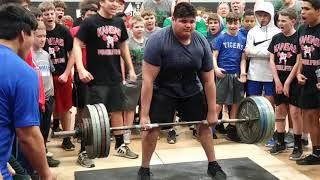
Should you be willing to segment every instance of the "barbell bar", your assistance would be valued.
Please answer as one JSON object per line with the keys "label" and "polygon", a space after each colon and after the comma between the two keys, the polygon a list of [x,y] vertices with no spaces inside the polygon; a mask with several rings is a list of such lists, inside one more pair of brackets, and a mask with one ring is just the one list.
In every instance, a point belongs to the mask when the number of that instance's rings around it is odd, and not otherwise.
{"label": "barbell bar", "polygon": [[[207,124],[209,123],[205,120],[201,121],[195,121],[183,122],[163,123],[158,123],[148,124],[144,125],[147,126],[151,128],[157,128],[161,127],[178,126],[193,125],[202,124]],[[53,136],[56,137],[68,137],[72,136],[77,137],[81,137],[81,128],[76,129],[78,130],[63,131],[57,132],[53,132]],[[259,120],[258,118],[254,118],[250,119],[219,119],[217,123],[219,124],[224,123],[233,123],[246,122],[250,121]],[[140,125],[133,125],[131,126],[127,126],[113,127],[109,128],[111,132],[112,131],[123,130],[142,129],[144,127]],[[88,120],[87,118],[83,118],[83,120]]]}
{"label": "barbell bar", "polygon": [[[72,136],[81,138],[82,143],[85,143],[87,153],[90,158],[104,157],[108,157],[110,151],[111,139],[111,131],[134,129],[142,129],[141,125],[114,127],[110,127],[110,123],[108,113],[104,105],[102,104],[95,104],[85,106],[83,117],[77,130],[69,131],[53,132],[55,137],[67,137]],[[237,115],[237,119],[219,119],[218,123],[236,123],[237,132],[242,142],[250,144],[263,142],[271,138],[274,131],[275,123],[275,117],[272,105],[270,103],[266,98],[259,96],[254,96],[243,99],[239,105]],[[202,124],[208,124],[206,120],[201,121],[179,122],[147,124],[150,128],[155,128],[173,126],[178,126]]]}

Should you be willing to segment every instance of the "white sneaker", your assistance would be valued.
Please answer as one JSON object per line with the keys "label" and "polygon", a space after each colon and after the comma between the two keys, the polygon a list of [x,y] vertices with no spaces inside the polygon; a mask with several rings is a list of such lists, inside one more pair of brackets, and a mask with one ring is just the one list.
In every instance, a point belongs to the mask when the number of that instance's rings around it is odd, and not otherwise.
{"label": "white sneaker", "polygon": [[117,148],[116,152],[116,156],[124,157],[127,158],[131,159],[135,159],[139,157],[139,155],[131,151],[127,145],[123,144],[121,146]]}

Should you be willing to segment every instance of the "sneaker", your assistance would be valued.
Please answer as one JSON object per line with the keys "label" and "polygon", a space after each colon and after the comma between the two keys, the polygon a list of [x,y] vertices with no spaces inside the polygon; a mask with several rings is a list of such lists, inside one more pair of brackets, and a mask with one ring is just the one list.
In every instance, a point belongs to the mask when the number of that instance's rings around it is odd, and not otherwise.
{"label": "sneaker", "polygon": [[123,157],[131,159],[135,159],[139,157],[139,155],[131,151],[129,147],[127,145],[123,144],[121,146],[117,148],[116,153],[117,156]]}
{"label": "sneaker", "polygon": [[71,142],[70,138],[64,138],[61,147],[62,145],[62,148],[66,151],[71,151],[75,150],[75,145]]}
{"label": "sneaker", "polygon": [[47,156],[47,160],[49,167],[57,167],[60,163],[60,161],[58,160],[53,159],[53,157],[51,156]]}
{"label": "sneaker", "polygon": [[77,162],[82,166],[87,168],[91,168],[95,167],[95,165],[92,159],[89,158],[86,152],[87,151],[82,151],[84,152],[79,153]]}
{"label": "sneaker", "polygon": [[272,148],[275,144],[274,138],[270,138],[272,139],[269,139],[265,145],[265,147],[267,147]]}
{"label": "sneaker", "polygon": [[302,147],[301,149],[296,146],[296,148],[295,146],[292,152],[289,157],[290,160],[298,160],[302,158],[303,152]]}
{"label": "sneaker", "polygon": [[213,133],[213,139],[218,139],[218,138],[216,134],[217,133]]}
{"label": "sneaker", "polygon": [[131,143],[131,139],[130,141],[131,135],[131,130],[125,130],[123,135],[124,139],[124,143],[127,145]]}
{"label": "sneaker", "polygon": [[174,130],[170,130],[168,131],[167,142],[170,144],[175,144],[176,142],[176,131]]}
{"label": "sneaker", "polygon": [[196,129],[193,129],[192,132],[192,138],[197,140],[198,142],[199,140],[199,136]]}
{"label": "sneaker", "polygon": [[223,124],[222,123],[217,125],[216,124],[215,128],[218,133],[222,134],[226,134],[227,133],[225,128]]}
{"label": "sneaker", "polygon": [[227,131],[226,138],[227,140],[236,142],[240,142],[241,140],[238,135],[237,133],[236,126],[234,125],[229,124],[226,128],[226,133]]}
{"label": "sneaker", "polygon": [[291,143],[286,143],[286,145],[287,149],[292,150],[294,149],[294,142],[289,142]]}
{"label": "sneaker", "polygon": [[290,144],[290,143],[294,143],[294,137],[292,133],[289,132],[285,134],[285,140],[284,138],[285,143]]}
{"label": "sneaker", "polygon": [[286,148],[285,144],[281,145],[283,144],[277,143],[272,147],[273,148],[269,150],[270,154],[275,155],[276,155],[286,150]]}
{"label": "sneaker", "polygon": [[304,146],[308,146],[308,139],[301,139],[302,145]]}
{"label": "sneaker", "polygon": [[224,171],[223,171],[218,163],[217,163],[213,165],[208,165],[207,174],[213,179],[221,180],[225,180],[227,176]]}
{"label": "sneaker", "polygon": [[147,168],[140,167],[139,171],[138,172],[137,180],[150,180],[150,174],[151,176],[150,170],[151,169]]}
{"label": "sneaker", "polygon": [[314,154],[311,154],[301,159],[296,161],[296,164],[301,165],[320,165],[320,157]]}

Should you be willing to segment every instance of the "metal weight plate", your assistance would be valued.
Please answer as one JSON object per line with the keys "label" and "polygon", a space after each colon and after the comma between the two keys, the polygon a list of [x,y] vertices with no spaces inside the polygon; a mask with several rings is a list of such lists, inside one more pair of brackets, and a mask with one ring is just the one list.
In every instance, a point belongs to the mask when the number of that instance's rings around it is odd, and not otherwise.
{"label": "metal weight plate", "polygon": [[87,128],[87,134],[84,139],[81,140],[84,141],[86,151],[89,157],[93,157],[95,153],[94,152],[93,143],[94,145],[95,141],[93,134],[93,129],[91,117],[92,119],[92,117],[90,113],[89,105],[88,105],[84,108],[82,116],[82,121],[85,125]]}
{"label": "metal weight plate", "polygon": [[94,112],[96,128],[96,135],[95,133],[97,141],[96,148],[96,157],[99,157],[101,153],[101,132],[100,121],[100,117],[97,110],[94,105],[90,106],[92,107],[92,109]]}
{"label": "metal weight plate", "polygon": [[239,107],[237,113],[237,118],[240,119],[245,119],[258,118],[259,120],[244,122],[236,123],[236,126],[237,132],[242,142],[250,144],[258,142],[261,135],[261,129],[263,128],[264,124],[261,120],[262,115],[263,115],[260,107],[258,106],[253,97],[249,97],[244,99],[243,99],[239,105]]}
{"label": "metal weight plate", "polygon": [[253,98],[255,101],[258,107],[260,107],[261,112],[262,114],[260,120],[263,125],[260,131],[260,135],[259,138],[256,143],[258,143],[262,142],[262,141],[266,135],[268,128],[268,123],[267,114],[268,108],[263,100],[260,99],[265,97],[259,96],[254,96]]}
{"label": "metal weight plate", "polygon": [[91,129],[87,118],[85,119],[83,119],[82,123],[84,128],[82,129],[83,137],[82,141],[84,141],[84,144],[87,145],[91,145],[92,143],[92,135],[90,135],[92,130],[92,127]]}
{"label": "metal weight plate", "polygon": [[94,114],[96,113],[94,106],[93,108],[92,105],[87,105],[87,107],[89,111],[91,117],[88,121],[92,129],[91,140],[92,142],[90,150],[92,147],[92,152],[87,152],[88,155],[90,159],[93,159],[97,157],[97,148],[98,142],[97,135],[96,118],[98,117]]}
{"label": "metal weight plate", "polygon": [[106,137],[105,135],[106,139],[106,145],[104,155],[104,157],[108,157],[110,152],[111,140],[110,123],[109,117],[106,107],[105,108],[104,104],[98,104],[100,107],[102,111],[104,117],[105,131]]}
{"label": "metal weight plate", "polygon": [[267,128],[266,128],[267,130],[264,137],[261,140],[261,142],[267,141],[268,140],[273,136],[275,128],[275,114],[273,106],[271,104],[268,99],[263,97],[264,98],[259,98],[259,99],[264,105],[266,113]]}
{"label": "metal weight plate", "polygon": [[95,104],[94,107],[95,107],[97,111],[99,116],[99,121],[100,127],[101,137],[100,135],[101,140],[100,153],[98,157],[104,157],[105,147],[106,142],[104,141],[106,141],[105,126],[103,113],[99,105]]}

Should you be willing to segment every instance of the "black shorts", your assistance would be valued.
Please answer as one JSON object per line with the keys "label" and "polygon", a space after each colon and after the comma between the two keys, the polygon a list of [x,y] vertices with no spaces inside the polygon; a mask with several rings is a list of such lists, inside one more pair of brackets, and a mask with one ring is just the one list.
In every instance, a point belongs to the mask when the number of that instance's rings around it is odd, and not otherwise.
{"label": "black shorts", "polygon": [[298,100],[299,107],[303,109],[315,109],[320,108],[320,91],[316,88],[317,80],[315,79],[308,79],[306,82],[306,84],[301,86],[301,92],[299,97]]}
{"label": "black shorts", "polygon": [[274,99],[276,106],[280,105],[281,104],[290,104],[299,107],[299,104],[298,100],[301,92],[300,91],[300,85],[295,81],[290,84],[289,95],[289,97],[288,97],[283,94],[276,94],[276,92],[274,92]]}
{"label": "black shorts", "polygon": [[114,85],[88,85],[88,88],[86,100],[87,104],[95,104],[102,103],[105,105],[108,112],[113,112],[122,111],[124,110],[124,106],[126,102],[126,98],[124,92],[123,86],[122,82]]}
{"label": "black shorts", "polygon": [[151,123],[172,123],[176,112],[177,111],[182,122],[183,121],[196,121],[205,120],[207,115],[207,105],[205,96],[203,92],[199,92],[199,93],[190,97],[184,98],[176,98],[170,97],[154,91],[151,103],[150,111],[149,116],[150,114]]}
{"label": "black shorts", "polygon": [[126,103],[124,109],[127,111],[135,111],[137,106],[139,102],[141,92],[142,84],[142,80],[137,80],[137,81],[133,83],[127,84],[124,85],[124,90],[126,97]]}
{"label": "black shorts", "polygon": [[80,80],[78,72],[75,72],[74,74],[73,87],[72,96],[73,106],[80,108],[84,108],[84,107],[86,104],[85,99],[86,101],[86,98],[87,84],[84,83]]}

